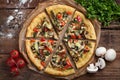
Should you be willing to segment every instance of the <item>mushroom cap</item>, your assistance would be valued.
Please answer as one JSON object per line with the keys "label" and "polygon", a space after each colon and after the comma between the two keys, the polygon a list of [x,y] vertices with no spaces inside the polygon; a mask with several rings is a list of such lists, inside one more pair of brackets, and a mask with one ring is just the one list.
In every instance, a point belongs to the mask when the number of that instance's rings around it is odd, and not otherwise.
{"label": "mushroom cap", "polygon": [[95,54],[96,52],[96,56],[99,56],[97,57],[102,56],[106,53],[106,48],[104,47],[99,47],[98,49],[97,47]]}
{"label": "mushroom cap", "polygon": [[107,61],[111,61],[115,60],[116,56],[116,51],[113,49],[108,49],[105,55],[105,58]]}
{"label": "mushroom cap", "polygon": [[98,60],[99,61],[95,63],[95,66],[97,66],[101,69],[105,68],[106,64],[105,60],[103,58],[99,58]]}
{"label": "mushroom cap", "polygon": [[90,73],[96,73],[98,71],[98,67],[96,65],[95,67],[93,63],[91,64],[87,67],[87,72]]}

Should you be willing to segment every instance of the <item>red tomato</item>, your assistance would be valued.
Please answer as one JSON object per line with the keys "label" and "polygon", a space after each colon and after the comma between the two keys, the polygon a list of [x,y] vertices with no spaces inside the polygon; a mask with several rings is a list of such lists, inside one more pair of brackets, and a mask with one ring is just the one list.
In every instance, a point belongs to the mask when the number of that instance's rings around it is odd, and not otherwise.
{"label": "red tomato", "polygon": [[62,14],[58,13],[57,16],[58,19],[62,19]]}
{"label": "red tomato", "polygon": [[66,61],[67,65],[72,66],[70,62],[71,61],[67,59]]}
{"label": "red tomato", "polygon": [[54,40],[48,40],[49,43],[54,44]]}
{"label": "red tomato", "polygon": [[40,30],[38,28],[34,28],[33,30],[34,32],[38,32]]}
{"label": "red tomato", "polygon": [[63,67],[65,68],[63,69],[67,69],[72,67],[68,65],[67,65]]}
{"label": "red tomato", "polygon": [[62,51],[62,52],[58,54],[62,57],[64,56],[66,52],[64,51]]}
{"label": "red tomato", "polygon": [[16,63],[19,68],[23,68],[25,65],[25,61],[21,58],[20,58],[16,60]]}
{"label": "red tomato", "polygon": [[79,15],[76,17],[77,21],[81,22],[82,20],[80,16]]}
{"label": "red tomato", "polygon": [[73,39],[76,39],[76,35],[72,34],[74,35],[71,35],[72,40]]}
{"label": "red tomato", "polygon": [[45,38],[43,37],[39,40],[42,42],[46,41],[45,40]]}
{"label": "red tomato", "polygon": [[70,11],[65,12],[69,15],[71,15],[73,13]]}
{"label": "red tomato", "polygon": [[11,57],[14,58],[14,59],[19,57],[19,52],[16,50],[14,50],[10,52]]}
{"label": "red tomato", "polygon": [[7,65],[11,67],[15,66],[16,64],[13,58],[12,59],[11,57],[7,59]]}
{"label": "red tomato", "polygon": [[45,62],[41,61],[41,65],[45,67],[46,63],[45,65]]}
{"label": "red tomato", "polygon": [[84,51],[85,53],[89,51],[89,47],[87,46],[85,46]]}
{"label": "red tomato", "polygon": [[11,73],[15,76],[19,75],[19,71],[17,67],[11,67]]}
{"label": "red tomato", "polygon": [[46,46],[45,45],[45,49],[51,52],[52,54],[52,49]]}

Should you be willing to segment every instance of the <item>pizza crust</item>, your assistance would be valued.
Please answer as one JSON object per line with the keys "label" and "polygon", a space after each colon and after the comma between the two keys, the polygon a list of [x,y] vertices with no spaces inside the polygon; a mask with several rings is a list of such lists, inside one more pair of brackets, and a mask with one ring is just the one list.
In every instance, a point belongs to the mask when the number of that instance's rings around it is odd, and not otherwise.
{"label": "pizza crust", "polygon": [[[44,17],[48,18],[45,12],[43,12],[38,15],[32,20],[30,25],[29,25],[27,30],[26,37],[34,37],[32,35],[34,31],[33,30],[37,25],[41,24]],[[51,23],[50,25],[52,26]]]}
{"label": "pizza crust", "polygon": [[95,46],[95,42],[90,42],[92,47],[92,49],[91,47],[89,52],[84,54],[84,52],[82,58],[79,58],[79,60],[76,64],[77,68],[81,68],[82,67],[88,62],[89,62],[89,61],[93,55],[94,53]]}
{"label": "pizza crust", "polygon": [[26,40],[25,43],[26,41],[26,46],[27,54],[29,58],[36,67],[40,70],[42,70],[44,68],[41,64],[41,60],[34,57],[36,56],[32,51],[30,47],[31,46],[30,41],[31,40]]}
{"label": "pizza crust", "polygon": [[72,13],[76,10],[75,9],[71,7],[66,5],[62,5],[58,4],[59,5],[54,5],[46,8],[47,11],[50,16],[51,9],[54,13],[55,14],[59,13],[58,12],[71,11]]}
{"label": "pizza crust", "polygon": [[[41,13],[34,18],[31,22],[31,23],[28,27],[26,34],[26,37],[33,37],[32,34],[33,34],[33,30],[37,25],[41,23],[41,20],[45,17],[47,17],[48,18],[45,12],[43,12]],[[36,58],[35,59],[35,55],[36,54],[32,53],[31,49],[30,45],[31,46],[30,40],[26,40],[25,42],[27,53],[27,54],[29,58],[36,67],[40,70],[42,70],[44,68],[41,64],[41,60]],[[83,20],[84,22],[87,26],[87,30],[89,31],[90,35],[87,36],[87,38],[96,40],[96,36],[94,28],[91,22],[87,19],[85,17],[83,14],[77,11],[76,10],[74,17],[78,16],[76,15],[80,15],[80,16]],[[89,61],[93,55],[94,53],[95,43],[93,42],[91,42],[92,46],[92,48],[91,48],[89,53],[84,54],[82,58],[80,58],[78,62],[76,64],[77,68],[81,68],[82,67],[89,62]],[[72,69],[74,68],[63,71],[60,71],[56,69],[49,66],[47,66],[44,72],[45,72],[52,75],[61,76],[65,76],[70,75],[74,73],[75,73],[74,69]],[[75,9],[69,6],[63,5],[57,4],[59,5],[54,5],[47,8],[46,9],[49,15],[50,13],[50,12],[52,9],[54,13],[57,14],[59,12],[69,11],[74,12],[75,10]],[[92,38],[89,37],[91,34]],[[51,15],[50,18],[52,19]]]}
{"label": "pizza crust", "polygon": [[74,69],[70,69],[63,71],[61,71],[63,70],[59,71],[53,68],[48,66],[45,70],[45,72],[52,75],[61,76],[65,76],[75,73]]}
{"label": "pizza crust", "polygon": [[77,17],[79,14],[81,18],[85,24],[87,28],[88,33],[89,32],[89,36],[87,33],[87,36],[85,36],[89,39],[93,39],[96,40],[96,35],[94,27],[90,21],[91,20],[86,19],[84,15],[80,12],[76,11],[73,18]]}

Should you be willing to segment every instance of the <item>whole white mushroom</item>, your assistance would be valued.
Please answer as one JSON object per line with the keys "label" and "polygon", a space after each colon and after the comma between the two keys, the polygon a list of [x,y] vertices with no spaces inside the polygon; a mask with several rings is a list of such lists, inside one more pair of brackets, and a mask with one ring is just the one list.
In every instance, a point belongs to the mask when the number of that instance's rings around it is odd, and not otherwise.
{"label": "whole white mushroom", "polygon": [[106,48],[104,47],[99,47],[97,48],[95,54],[96,52],[96,56],[101,57],[103,57],[104,56],[106,52]]}
{"label": "whole white mushroom", "polygon": [[116,56],[116,51],[113,49],[108,49],[105,55],[105,58],[107,61],[111,61],[115,60]]}

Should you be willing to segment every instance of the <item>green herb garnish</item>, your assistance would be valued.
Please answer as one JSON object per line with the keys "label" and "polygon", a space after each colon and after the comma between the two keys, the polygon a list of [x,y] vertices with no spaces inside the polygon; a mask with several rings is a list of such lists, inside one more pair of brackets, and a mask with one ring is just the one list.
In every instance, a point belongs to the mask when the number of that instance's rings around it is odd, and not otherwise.
{"label": "green herb garnish", "polygon": [[113,0],[108,0],[110,1],[106,0],[75,0],[76,2],[80,4],[84,7],[85,7],[85,8],[87,11],[87,18],[91,19],[95,19],[96,18],[101,22],[103,26],[108,26],[109,25],[111,21],[116,20],[120,18],[120,5],[115,2],[117,1]]}

